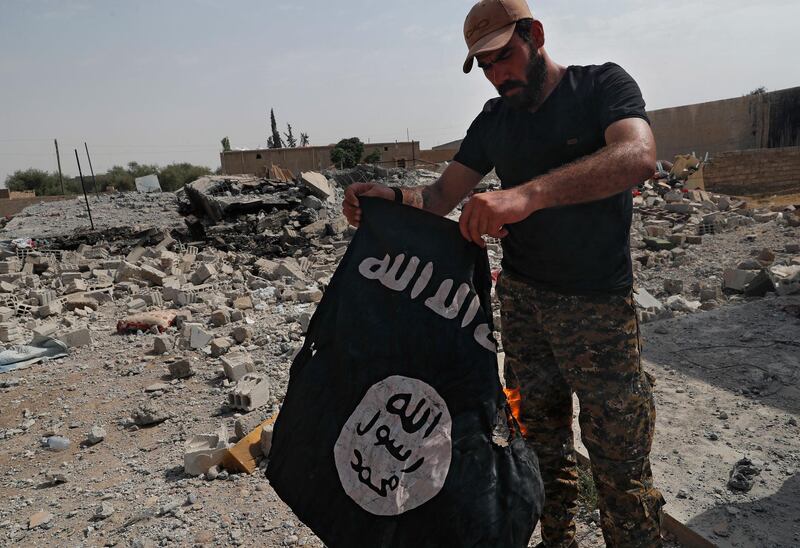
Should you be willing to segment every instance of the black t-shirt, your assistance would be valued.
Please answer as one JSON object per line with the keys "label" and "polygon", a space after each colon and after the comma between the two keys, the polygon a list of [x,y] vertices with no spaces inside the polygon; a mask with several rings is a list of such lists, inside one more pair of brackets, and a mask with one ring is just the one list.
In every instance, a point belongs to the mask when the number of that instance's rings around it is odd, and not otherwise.
{"label": "black t-shirt", "polygon": [[[644,101],[637,83],[619,65],[608,63],[601,66],[570,66],[557,86],[536,112],[511,109],[502,98],[491,99],[471,125],[454,160],[484,175],[494,168],[504,189],[514,187],[563,165],[595,152],[605,145],[604,133],[609,125],[624,118],[637,117],[647,120]],[[507,226],[509,233],[502,241],[504,270],[536,286],[566,294],[621,293],[629,290],[632,282],[629,236],[632,213],[632,193],[627,190],[604,200],[537,211],[523,221]]]}

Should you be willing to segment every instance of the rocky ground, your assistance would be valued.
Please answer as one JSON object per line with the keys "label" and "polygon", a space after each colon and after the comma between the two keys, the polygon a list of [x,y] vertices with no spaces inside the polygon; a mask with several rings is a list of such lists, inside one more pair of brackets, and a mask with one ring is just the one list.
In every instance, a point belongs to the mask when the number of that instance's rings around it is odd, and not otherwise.
{"label": "rocky ground", "polygon": [[[0,515],[0,539],[7,545],[207,545],[322,546],[321,542],[279,500],[263,476],[264,460],[252,474],[233,473],[219,466],[193,477],[184,470],[185,442],[227,428],[224,441],[233,443],[278,411],[288,380],[288,369],[308,321],[353,233],[340,216],[343,187],[353,181],[380,178],[392,184],[420,184],[434,180],[436,173],[368,169],[329,173],[329,185],[229,182],[220,196],[232,198],[255,191],[270,207],[213,224],[193,210],[186,196],[121,194],[92,199],[97,232],[84,231],[79,200],[32,206],[7,224],[0,237],[46,239],[37,251],[4,245],[0,270],[0,337],[11,351],[35,337],[64,340],[69,355],[0,374]],[[798,262],[800,234],[792,208],[753,210],[733,198],[675,192],[652,183],[638,196],[632,241],[647,366],[658,378],[659,426],[653,458],[656,475],[673,511],[721,546],[786,546],[799,544],[797,472],[800,462],[797,344],[800,339],[800,311],[791,275]],[[228,395],[239,391],[245,369],[267,382],[269,390],[253,411],[234,407]],[[727,485],[731,468],[745,456],[759,469],[750,491],[737,491]],[[117,323],[125,318],[156,323],[142,313],[170,310],[176,324],[162,332],[145,324],[120,334]],[[583,546],[603,546],[593,507],[583,508],[578,532]],[[191,376],[176,374],[179,360],[188,360]],[[499,246],[489,246],[493,267],[499,267]]]}

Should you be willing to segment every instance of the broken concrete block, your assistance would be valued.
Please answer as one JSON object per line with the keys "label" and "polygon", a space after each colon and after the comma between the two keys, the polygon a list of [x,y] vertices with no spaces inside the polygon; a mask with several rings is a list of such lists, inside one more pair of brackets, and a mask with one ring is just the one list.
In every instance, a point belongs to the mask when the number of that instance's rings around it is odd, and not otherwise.
{"label": "broken concrete block", "polygon": [[86,346],[90,345],[93,343],[89,329],[84,328],[63,335],[58,338],[70,348]]}
{"label": "broken concrete block", "polygon": [[671,212],[689,214],[695,212],[695,208],[691,203],[669,203],[665,204],[664,209],[667,211]]}
{"label": "broken concrete block", "polygon": [[[8,307],[0,307],[0,322],[6,322],[15,316],[16,312]],[[37,312],[41,318],[42,317],[40,312]]]}
{"label": "broken concrete block", "polygon": [[149,265],[142,265],[140,268],[140,275],[142,280],[147,282],[152,285],[157,286],[162,286],[164,282],[165,278],[167,278],[167,274]]}
{"label": "broken concrete block", "polygon": [[249,327],[243,326],[238,326],[232,330],[232,335],[235,341],[239,344],[241,344],[248,340],[252,339],[252,331]]}
{"label": "broken concrete block", "polygon": [[775,285],[775,291],[779,296],[800,294],[800,262],[789,266],[775,266],[770,269],[770,274]]}
{"label": "broken concrete block", "polygon": [[257,271],[260,276],[270,280],[276,279],[278,275],[277,272],[279,265],[277,262],[262,258],[256,261],[255,265],[258,270]]}
{"label": "broken concrete block", "polygon": [[321,219],[310,224],[302,228],[300,231],[304,236],[308,237],[312,237],[316,236],[319,237],[325,235],[327,231],[326,224],[327,226],[327,220]]}
{"label": "broken concrete block", "polygon": [[163,336],[155,336],[153,344],[153,352],[156,354],[164,354],[172,350],[174,343],[172,337],[161,335]]}
{"label": "broken concrete block", "polygon": [[17,342],[22,339],[22,335],[19,326],[13,323],[0,323],[0,342],[8,343],[12,343]]}
{"label": "broken concrete block", "polygon": [[221,463],[228,450],[227,443],[227,434],[221,432],[213,435],[196,435],[187,440],[184,445],[184,472],[188,475],[197,476],[205,473],[211,468]]}
{"label": "broken concrete block", "polygon": [[217,274],[216,268],[211,264],[205,263],[201,263],[199,267],[195,270],[190,279],[191,282],[195,285],[200,285],[213,276]]}
{"label": "broken concrete block", "polygon": [[260,407],[268,402],[270,393],[269,390],[269,380],[265,375],[258,373],[247,373],[239,380],[234,388],[229,394],[228,403],[232,408],[239,409],[249,412]]}
{"label": "broken concrete block", "polygon": [[229,339],[220,337],[221,338],[216,338],[211,341],[211,353],[212,357],[219,357],[228,352],[232,345],[231,341]]}
{"label": "broken concrete block", "polygon": [[220,327],[230,323],[230,314],[225,310],[217,310],[211,313],[211,323],[216,327]]}
{"label": "broken concrete block", "polygon": [[86,283],[81,279],[75,279],[69,283],[64,289],[65,294],[69,294],[87,291],[88,287]]}
{"label": "broken concrete block", "polygon": [[672,310],[690,313],[695,312],[700,308],[701,304],[699,301],[689,301],[678,295],[671,295],[666,302],[667,306]]}
{"label": "broken concrete block", "polygon": [[98,301],[83,293],[76,293],[67,296],[63,306],[69,311],[73,311],[78,308],[89,308],[96,311],[99,307]]}
{"label": "broken concrete block", "polygon": [[243,296],[236,298],[233,302],[233,308],[240,310],[248,310],[253,308],[253,303],[251,297],[246,295],[247,296]]}
{"label": "broken concrete block", "polygon": [[321,200],[327,200],[333,193],[333,191],[325,176],[317,172],[309,171],[309,172],[300,172],[300,180],[312,194]]}
{"label": "broken concrete block", "polygon": [[198,350],[203,348],[209,344],[213,338],[213,336],[205,331],[197,324],[190,325],[189,338],[189,344],[192,349]]}
{"label": "broken concrete block", "polygon": [[33,336],[34,340],[39,339],[44,339],[52,336],[55,334],[59,327],[57,323],[48,323],[37,327],[33,329]]}
{"label": "broken concrete block", "polygon": [[666,239],[649,237],[645,237],[643,240],[648,249],[657,250],[670,250],[675,247],[675,244]]}
{"label": "broken concrete block", "polygon": [[743,291],[746,296],[757,296],[761,297],[765,296],[767,292],[772,292],[776,290],[775,286],[769,274],[764,270],[760,270],[753,279],[748,282]]}
{"label": "broken concrete block", "polygon": [[280,262],[275,274],[279,277],[288,277],[297,280],[306,281],[306,276],[295,259],[287,259]]}
{"label": "broken concrete block", "polygon": [[776,220],[780,215],[780,213],[774,212],[769,212],[767,213],[755,213],[752,218],[758,223],[765,223]]}
{"label": "broken concrete block", "polygon": [[333,236],[338,236],[344,233],[349,227],[349,223],[345,216],[339,216],[334,219],[330,220],[326,225],[327,234]]}
{"label": "broken concrete block", "polygon": [[643,288],[638,288],[634,290],[633,296],[635,303],[641,308],[646,310],[651,309],[659,311],[663,309],[663,304]]}
{"label": "broken concrete block", "polygon": [[273,424],[264,424],[262,427],[260,439],[260,445],[262,453],[265,457],[269,457],[270,452],[271,448],[273,431]]}
{"label": "broken concrete block", "polygon": [[757,272],[745,270],[728,268],[723,271],[723,287],[733,291],[742,292],[750,281],[751,281],[756,277]]}
{"label": "broken concrete block", "polygon": [[135,264],[145,255],[146,250],[142,245],[138,245],[134,248],[133,248],[125,258],[125,261],[131,264]]}
{"label": "broken concrete block", "polygon": [[169,363],[168,366],[169,371],[172,378],[177,379],[187,378],[192,376],[195,374],[189,360],[184,359]]}
{"label": "broken concrete block", "polygon": [[221,357],[224,373],[229,380],[234,382],[238,381],[248,373],[256,372],[255,366],[249,354],[241,352],[238,353],[230,354]]}
{"label": "broken concrete block", "polygon": [[63,307],[60,301],[56,301],[46,305],[40,306],[37,310],[37,315],[41,318],[46,318],[55,315],[61,314],[63,310]]}
{"label": "broken concrete block", "polygon": [[143,300],[145,299],[137,298],[133,299],[127,303],[127,308],[129,312],[133,312],[142,310],[147,307],[147,303]]}

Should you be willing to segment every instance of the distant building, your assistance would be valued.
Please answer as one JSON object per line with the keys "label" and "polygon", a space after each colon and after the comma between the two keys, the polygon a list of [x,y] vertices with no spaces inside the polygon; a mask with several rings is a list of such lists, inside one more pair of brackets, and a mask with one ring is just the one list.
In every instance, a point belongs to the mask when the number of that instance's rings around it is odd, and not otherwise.
{"label": "distant building", "polygon": [[[295,173],[312,170],[319,171],[333,166],[330,155],[334,145],[288,148],[235,150],[219,153],[223,173],[230,175],[239,174],[253,174],[263,177],[272,165],[288,169]],[[364,143],[364,156],[376,151],[380,152],[380,160],[376,163],[384,167],[413,167],[422,161],[418,140],[408,142],[372,143]]]}

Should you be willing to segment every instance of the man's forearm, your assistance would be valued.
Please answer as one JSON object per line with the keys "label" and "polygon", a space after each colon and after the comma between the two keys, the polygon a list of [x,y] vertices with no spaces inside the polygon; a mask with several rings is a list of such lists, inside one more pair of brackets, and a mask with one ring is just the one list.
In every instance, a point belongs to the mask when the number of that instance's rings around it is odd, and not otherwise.
{"label": "man's forearm", "polygon": [[443,198],[436,182],[435,184],[413,187],[402,187],[401,191],[403,195],[403,203],[441,216],[447,215],[452,210],[453,206],[448,205]]}
{"label": "man's forearm", "polygon": [[523,185],[521,191],[526,193],[537,210],[600,200],[619,193],[645,180],[653,174],[654,162],[650,160],[653,155],[646,146],[634,141],[609,144],[593,154],[556,169]]}

